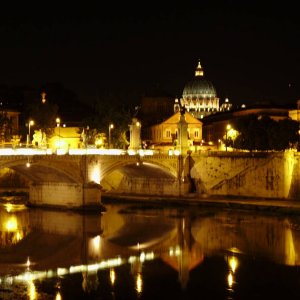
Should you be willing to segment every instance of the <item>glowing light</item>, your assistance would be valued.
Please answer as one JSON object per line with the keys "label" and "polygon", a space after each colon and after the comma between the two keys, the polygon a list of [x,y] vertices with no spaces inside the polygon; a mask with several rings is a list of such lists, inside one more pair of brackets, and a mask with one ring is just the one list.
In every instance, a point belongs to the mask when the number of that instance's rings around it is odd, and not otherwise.
{"label": "glowing light", "polygon": [[26,165],[27,169],[28,168],[31,166],[30,162],[27,162]]}
{"label": "glowing light", "polygon": [[42,100],[43,105],[46,101],[46,93],[44,92],[41,93],[42,99]]}
{"label": "glowing light", "polygon": [[27,259],[26,266],[29,268],[31,264],[29,257]]}
{"label": "glowing light", "polygon": [[114,285],[116,277],[116,275],[114,269],[110,269],[110,280],[112,285]]}
{"label": "glowing light", "polygon": [[57,275],[59,276],[66,275],[68,272],[68,270],[64,268],[57,268]]}
{"label": "glowing light", "polygon": [[17,231],[18,227],[17,220],[15,216],[11,216],[13,217],[10,217],[6,224],[6,227],[7,231],[12,232],[13,232]]}
{"label": "glowing light", "polygon": [[231,288],[233,286],[234,280],[233,282],[233,277],[232,273],[229,273],[227,277],[228,286]]}
{"label": "glowing light", "polygon": [[181,252],[180,246],[176,246],[175,251],[175,256],[179,256]]}
{"label": "glowing light", "polygon": [[10,203],[9,203],[5,205],[5,208],[7,212],[11,212],[11,211],[13,207],[14,206]]}
{"label": "glowing light", "polygon": [[140,255],[140,261],[143,262],[145,261],[145,254],[143,251]]}
{"label": "glowing light", "polygon": [[101,239],[100,235],[98,235],[92,239],[93,250],[95,253],[99,253],[100,249],[100,243]]}
{"label": "glowing light", "polygon": [[136,155],[136,151],[131,149],[130,149],[126,152],[128,152],[128,155]]}
{"label": "glowing light", "polygon": [[140,273],[137,274],[136,283],[136,289],[139,294],[140,292],[141,294],[143,285],[142,278],[142,277]]}
{"label": "glowing light", "polygon": [[231,269],[234,274],[236,269],[237,269],[238,265],[238,259],[234,256],[233,256],[229,258],[229,263],[230,269]]}
{"label": "glowing light", "polygon": [[174,150],[174,154],[177,156],[181,155],[180,154],[180,151],[178,150]]}
{"label": "glowing light", "polygon": [[38,299],[37,298],[36,288],[33,281],[31,279],[28,283],[28,295],[30,300]]}
{"label": "glowing light", "polygon": [[50,149],[44,149],[26,148],[14,148],[16,149],[10,148],[1,148],[0,151],[0,155],[27,155],[25,156],[32,155],[47,155],[52,154],[52,150]]}
{"label": "glowing light", "polygon": [[126,154],[126,151],[121,149],[102,149],[90,148],[92,149],[86,148],[88,149],[70,149],[69,152],[70,155],[93,155],[97,154],[102,155],[122,155]]}
{"label": "glowing light", "polygon": [[10,213],[10,212],[22,210],[27,209],[27,207],[23,204],[17,204],[7,203],[5,204],[4,205],[4,206],[7,212]]}
{"label": "glowing light", "polygon": [[96,182],[94,183],[100,184],[100,169],[98,165],[94,165],[91,173],[91,181]]}
{"label": "glowing light", "polygon": [[62,300],[62,297],[60,291],[57,291],[55,298],[55,300]]}

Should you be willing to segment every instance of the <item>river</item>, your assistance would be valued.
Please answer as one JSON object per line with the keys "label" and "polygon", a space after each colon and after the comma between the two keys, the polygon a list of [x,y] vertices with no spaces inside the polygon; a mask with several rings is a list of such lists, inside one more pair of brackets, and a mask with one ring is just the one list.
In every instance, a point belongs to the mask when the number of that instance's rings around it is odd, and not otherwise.
{"label": "river", "polygon": [[300,216],[280,215],[250,211],[206,208],[167,207],[151,205],[129,203],[131,204],[105,204],[106,211],[101,213],[97,212],[83,213],[56,210],[28,208],[22,205],[2,204],[0,208],[1,231],[0,240],[0,299],[131,299],[297,299],[300,294]]}

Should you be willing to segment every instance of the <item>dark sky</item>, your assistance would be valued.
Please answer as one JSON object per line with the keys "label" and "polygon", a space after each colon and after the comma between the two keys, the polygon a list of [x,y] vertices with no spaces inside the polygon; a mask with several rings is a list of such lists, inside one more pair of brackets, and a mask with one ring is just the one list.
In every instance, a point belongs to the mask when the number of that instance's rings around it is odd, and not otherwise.
{"label": "dark sky", "polygon": [[79,1],[68,5],[53,1],[39,2],[39,6],[28,6],[29,1],[22,6],[17,2],[12,2],[10,7],[0,9],[0,84],[19,85],[40,85],[49,82],[62,82],[66,88],[76,92],[81,100],[89,102],[105,92],[133,95],[137,93],[143,93],[158,87],[180,98],[185,83],[193,77],[195,68],[199,58],[204,69],[206,77],[213,83],[222,102],[226,96],[234,103],[246,103],[269,100],[279,103],[293,102],[300,97],[300,20],[297,9],[287,1],[278,3],[261,1],[231,1],[181,1],[179,5],[174,2],[160,4],[154,1],[127,2],[122,4],[111,1],[103,6],[105,2]]}

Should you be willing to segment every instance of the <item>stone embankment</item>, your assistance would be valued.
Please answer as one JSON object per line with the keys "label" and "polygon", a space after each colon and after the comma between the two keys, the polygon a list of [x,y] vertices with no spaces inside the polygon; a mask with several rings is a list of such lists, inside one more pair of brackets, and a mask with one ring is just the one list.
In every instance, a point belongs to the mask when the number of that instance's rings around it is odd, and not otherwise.
{"label": "stone embankment", "polygon": [[108,193],[102,193],[102,204],[111,203],[134,203],[173,206],[200,207],[211,207],[225,209],[235,209],[250,210],[260,212],[265,212],[289,214],[300,214],[300,200],[274,199],[257,198],[237,197],[225,197],[227,196],[220,197],[216,196],[200,197],[194,194],[189,194],[181,197],[171,196],[136,195]]}

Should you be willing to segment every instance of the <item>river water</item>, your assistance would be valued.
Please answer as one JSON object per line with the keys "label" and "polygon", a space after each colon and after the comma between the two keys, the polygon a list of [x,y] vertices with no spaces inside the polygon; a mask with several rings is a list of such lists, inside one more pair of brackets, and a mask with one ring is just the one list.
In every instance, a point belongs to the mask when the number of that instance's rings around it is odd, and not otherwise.
{"label": "river water", "polygon": [[1,231],[0,240],[0,299],[156,299],[298,299],[300,294],[300,216],[292,216],[222,209],[204,208],[165,207],[134,203],[129,204],[105,204],[106,212],[85,214],[76,212],[27,208],[21,205],[1,205],[0,210]]}

